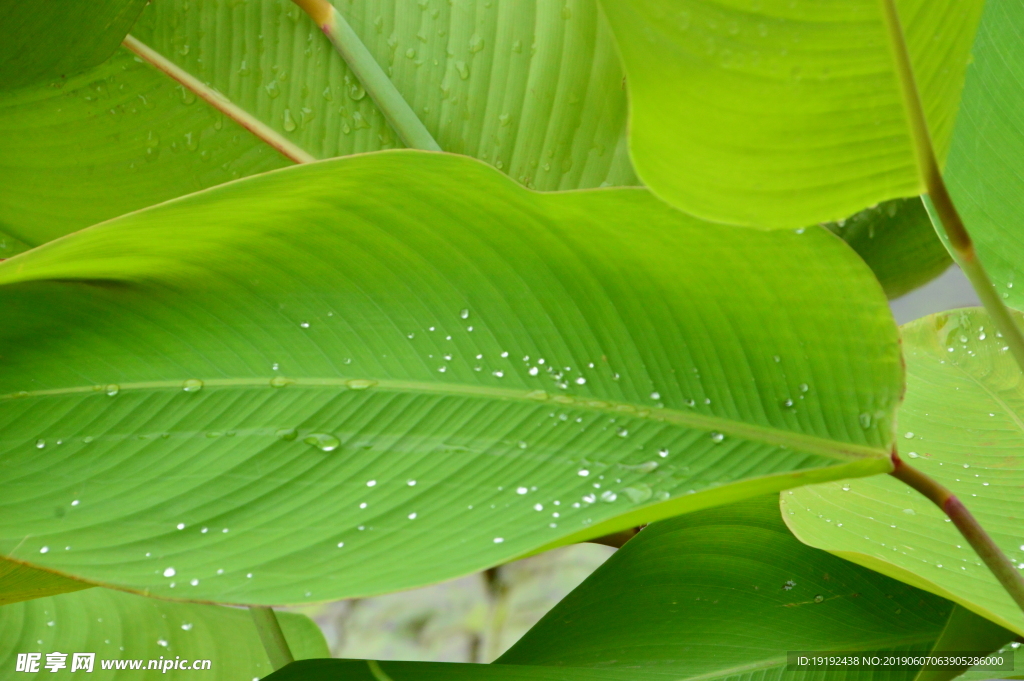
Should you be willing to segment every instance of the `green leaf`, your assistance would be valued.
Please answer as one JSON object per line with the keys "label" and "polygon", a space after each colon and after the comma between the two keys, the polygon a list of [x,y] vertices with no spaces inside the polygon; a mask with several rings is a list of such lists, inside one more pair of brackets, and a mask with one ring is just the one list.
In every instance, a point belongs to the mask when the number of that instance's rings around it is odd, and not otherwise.
{"label": "green leaf", "polygon": [[[880,3],[876,0],[767,0],[755,3],[718,0],[607,0],[602,3],[616,37],[628,77],[630,96],[630,148],[636,172],[657,195],[686,211],[711,220],[762,227],[792,227],[844,218],[882,200],[923,193]],[[940,159],[947,148],[972,39],[982,8],[982,0],[897,0],[932,136]]]}
{"label": "green leaf", "polygon": [[[250,679],[272,672],[249,611],[218,606],[167,602],[106,589],[90,590],[44,598],[0,607],[0,638],[5,644],[0,653],[0,669],[14,671],[18,653],[41,652],[41,674],[50,674],[44,667],[47,653],[57,652],[68,653],[67,668],[58,673],[71,674],[71,652],[92,652],[97,654],[91,679],[160,679],[191,674],[212,681]],[[295,659],[326,657],[329,653],[322,634],[314,622],[305,616],[292,613],[276,613]],[[209,670],[146,670],[150,660],[161,659],[211,660]],[[142,660],[142,670],[102,670],[103,660]]]}
{"label": "green leaf", "polygon": [[[503,663],[582,667],[644,669],[653,677],[724,679],[746,674],[754,678],[782,673],[787,665],[787,651],[849,651],[894,650],[926,652],[932,648],[953,608],[947,601],[802,544],[791,535],[779,515],[778,497],[773,495],[665,521],[644,529],[551,611],[497,662]],[[991,646],[993,650],[1012,636],[1009,632]],[[912,679],[915,670],[903,670],[904,678]],[[878,677],[887,679],[892,670],[884,670]]]}
{"label": "green leaf", "polygon": [[0,11],[0,91],[14,89],[46,80],[59,82],[65,78],[97,65],[112,55],[146,4],[145,0],[43,0],[36,2],[5,2]]}
{"label": "green leaf", "polygon": [[847,219],[824,225],[831,231],[846,240],[872,269],[890,299],[899,297],[937,277],[948,268],[952,261],[942,242],[937,235],[920,197],[888,201],[862,211]]}
{"label": "green leaf", "polygon": [[0,560],[0,606],[17,602],[89,588],[91,585],[70,579],[50,572],[29,567],[25,565],[5,560]]}
{"label": "green leaf", "polygon": [[447,154],[393,151],[294,167],[216,188],[97,226],[1,263],[0,394],[0,553],[94,582],[171,597],[258,603],[328,600],[412,587],[475,571],[535,550],[790,486],[889,470],[893,414],[902,389],[896,328],[869,271],[841,241],[823,229],[773,233],[710,228],[637,188],[544,194],[527,190],[480,162]]}
{"label": "green leaf", "polygon": [[988,0],[972,52],[973,60],[968,70],[960,113],[957,119],[944,178],[956,205],[971,235],[982,263],[1008,305],[1022,310],[1024,302],[1020,289],[1013,289],[1015,281],[1023,281],[1021,266],[1024,250],[1017,227],[1022,216],[1020,197],[1024,189],[1024,122],[1021,117],[1024,94],[1018,86],[1024,58],[1019,29],[1024,21],[1024,6],[1007,0]]}
{"label": "green leaf", "polygon": [[[944,640],[951,625],[970,632],[991,625],[944,600],[799,543],[780,519],[777,495],[771,495],[654,524],[639,533],[560,603],[493,665],[451,665],[340,660],[318,660],[292,665],[269,677],[274,681],[348,678],[405,681],[447,678],[596,680],[601,679],[784,679],[789,651],[839,651],[855,653],[883,650],[926,653]],[[854,671],[858,679],[915,680],[916,669]],[[1003,629],[994,642],[976,641],[977,649],[993,650],[1013,636]]]}
{"label": "green leaf", "polygon": [[[966,652],[974,652],[985,654],[996,651],[1014,638],[1014,633],[990,621],[979,616],[959,605],[955,605],[947,620],[942,633],[931,649],[930,654],[939,655],[945,653],[958,656]],[[968,669],[967,665],[959,667],[951,667],[924,669],[919,671],[913,681],[946,681],[955,678]],[[1001,675],[1001,671],[994,674]]]}
{"label": "green leaf", "polygon": [[[1024,481],[1024,460],[1020,455],[1024,442],[1024,395],[1020,372],[986,314],[978,308],[929,316],[901,328],[907,367],[907,393],[899,414],[901,457],[954,492],[1007,555],[1024,569],[1024,535],[1020,489]],[[786,521],[800,540],[947,598],[1019,634],[1024,632],[1024,616],[945,515],[918,493],[885,475],[870,479],[810,487],[782,495]]]}
{"label": "green leaf", "polygon": [[[424,6],[375,0],[338,6],[444,150],[481,158],[532,189],[551,190],[637,183],[625,148],[626,92],[612,37],[594,0],[572,0],[567,3],[505,0]],[[223,182],[287,165],[288,160],[173,80],[123,49],[110,61],[56,89],[46,84],[0,97],[0,228],[33,246],[91,224]],[[318,159],[401,146],[395,134],[316,25],[291,0],[269,0],[255,4],[222,1],[166,0],[148,5],[132,34]]]}

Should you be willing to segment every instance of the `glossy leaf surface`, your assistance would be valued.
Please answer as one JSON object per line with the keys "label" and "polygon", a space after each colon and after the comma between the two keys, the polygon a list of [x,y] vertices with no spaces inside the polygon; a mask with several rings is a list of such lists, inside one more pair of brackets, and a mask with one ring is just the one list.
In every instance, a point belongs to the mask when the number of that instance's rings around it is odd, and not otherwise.
{"label": "glossy leaf surface", "polygon": [[[175,603],[97,588],[0,607],[0,638],[5,644],[0,650],[0,669],[13,674],[18,653],[42,652],[40,677],[53,673],[44,668],[47,653],[67,653],[66,668],[55,672],[73,678],[80,676],[91,679],[161,679],[192,675],[216,681],[259,678],[272,671],[249,611],[219,606]],[[276,613],[295,659],[326,657],[329,653],[322,634],[314,622],[305,616],[292,613]],[[201,670],[147,670],[148,662],[161,659],[210,660],[210,668]],[[92,674],[83,670],[71,671],[73,652],[96,653]],[[103,660],[143,660],[142,670],[102,670]]]}
{"label": "glossy leaf surface", "polygon": [[[1024,392],[1020,371],[985,314],[978,308],[926,317],[902,327],[907,369],[907,395],[899,413],[899,449],[901,457],[955,493],[1013,562],[1024,568],[1024,456]],[[1018,633],[1024,633],[1024,616],[942,512],[919,494],[887,475],[869,479],[822,485],[783,494],[784,517],[799,539],[946,597]]]}
{"label": "glossy leaf surface", "polygon": [[[756,3],[727,0],[606,0],[602,2],[622,53],[630,90],[630,146],[634,165],[641,179],[662,198],[688,212],[711,220],[761,227],[793,227],[841,219],[879,201],[923,192],[880,3],[876,0],[768,0]],[[898,6],[931,131],[940,157],[946,155],[974,30],[982,9],[982,0],[898,0]]]}
{"label": "glossy leaf surface", "polygon": [[0,552],[84,579],[170,597],[263,603],[326,600],[411,587],[468,573],[535,550],[794,485],[887,471],[893,413],[902,387],[896,330],[872,275],[848,248],[824,229],[780,234],[713,228],[670,208],[640,188],[545,194],[528,191],[480,162],[446,154],[394,151],[290,168],[217,188],[83,231],[0,264],[0,301],[9,322],[0,331],[0,436],[5,472],[0,485]]}
{"label": "glossy leaf surface", "polygon": [[[339,2],[337,6],[444,149],[482,159],[527,186],[543,190],[635,184],[625,143],[626,92],[612,37],[593,0],[571,0],[566,3],[508,0],[492,2],[374,2]],[[197,190],[288,164],[287,160],[173,80],[123,49],[113,59],[56,89],[45,84],[0,98],[0,228],[34,246],[79,228]],[[131,34],[316,157],[324,158],[402,146],[382,115],[316,25],[290,0],[244,3],[227,0],[171,0],[150,4]]]}
{"label": "glossy leaf surface", "polygon": [[1021,84],[1024,71],[1024,46],[1021,28],[1024,24],[1024,6],[1008,0],[988,0],[973,50],[973,61],[968,70],[961,109],[956,125],[944,177],[958,209],[975,243],[980,259],[1007,304],[1018,309],[1024,309],[1024,301],[1019,282],[1023,281],[1024,242],[1019,227],[1024,216],[1020,200],[1024,186],[1024,94]]}

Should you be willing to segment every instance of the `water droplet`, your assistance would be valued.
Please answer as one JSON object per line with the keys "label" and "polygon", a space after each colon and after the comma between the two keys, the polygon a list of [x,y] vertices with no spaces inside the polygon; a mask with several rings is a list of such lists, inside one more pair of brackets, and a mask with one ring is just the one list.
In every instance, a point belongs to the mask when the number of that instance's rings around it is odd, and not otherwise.
{"label": "water droplet", "polygon": [[913,509],[907,508],[903,509],[903,513],[907,514],[908,515],[916,515],[915,511]]}
{"label": "water droplet", "polygon": [[40,548],[39,552],[42,554],[44,554],[48,552],[49,550],[48,546],[44,546]]}
{"label": "water droplet", "polygon": [[309,322],[305,322],[305,321],[300,323],[300,327],[304,329],[310,328],[310,326]]}
{"label": "water droplet", "polygon": [[517,444],[520,449],[525,449],[529,446],[528,445],[525,441],[519,441]]}
{"label": "water droplet", "polygon": [[662,448],[658,450],[658,453],[660,457],[665,458],[669,455],[669,450],[666,448]]}
{"label": "water droplet", "polygon": [[204,384],[202,380],[198,379],[187,379],[183,384],[183,390],[186,392],[197,392],[201,390]]}
{"label": "water droplet", "polygon": [[590,471],[586,469],[581,469],[578,471],[578,475],[582,477],[586,477],[590,475]]}
{"label": "water droplet", "polygon": [[499,370],[495,370],[497,371],[492,372],[492,375],[499,378],[503,377],[504,375],[503,371]]}
{"label": "water droplet", "polygon": [[802,393],[806,393],[809,391],[809,387],[807,383],[803,383],[799,385],[799,388]]}
{"label": "water droplet", "polygon": [[298,434],[297,429],[293,428],[284,428],[277,430],[275,434],[278,439],[285,441],[292,441],[296,439]]}
{"label": "water droplet", "polygon": [[275,388],[281,388],[295,382],[283,376],[276,376],[269,381],[270,385]]}
{"label": "water droplet", "polygon": [[872,421],[872,415],[866,412],[862,412],[858,417],[860,424],[862,428],[867,429],[871,427]]}
{"label": "water droplet", "polygon": [[462,309],[459,314],[462,319],[468,319],[470,312],[468,309]]}
{"label": "water droplet", "polygon": [[189,581],[192,586],[196,586],[199,584],[199,580],[195,578]]}
{"label": "water droplet", "polygon": [[407,485],[410,486],[415,486],[417,483],[417,481],[413,479],[407,481]]}
{"label": "water droplet", "polygon": [[330,452],[334,450],[340,445],[340,441],[332,435],[321,433],[315,433],[308,436],[304,439],[305,443],[316,447],[320,450],[326,452]]}
{"label": "water droplet", "polygon": [[623,491],[633,503],[643,503],[652,497],[653,492],[650,486],[644,483],[636,483],[625,488]]}
{"label": "water droplet", "polygon": [[520,495],[524,495],[528,493],[529,490],[525,487],[521,486],[516,489],[516,493]]}
{"label": "water droplet", "polygon": [[41,449],[45,448],[46,444],[45,440],[43,439],[38,439],[35,444],[36,448]]}
{"label": "water droplet", "polygon": [[712,441],[717,444],[717,443],[721,443],[724,439],[724,434],[717,432],[712,432],[710,436]]}
{"label": "water droplet", "polygon": [[455,61],[454,65],[458,72],[461,80],[467,80],[470,74],[469,69],[465,62],[460,60],[461,61]]}
{"label": "water droplet", "polygon": [[824,601],[824,599],[823,595],[819,594],[814,597],[814,602],[816,603],[820,603]]}
{"label": "water droplet", "polygon": [[655,391],[650,393],[650,399],[655,400],[659,400],[661,396],[659,392]]}
{"label": "water droplet", "polygon": [[619,427],[618,429],[617,427],[617,434],[618,436],[623,438],[628,437],[629,433],[628,429],[627,429],[623,427]]}
{"label": "water droplet", "polygon": [[495,537],[492,542],[497,544],[499,543],[503,543],[504,539],[501,537]]}
{"label": "water droplet", "polygon": [[612,490],[607,490],[602,493],[600,498],[603,502],[610,503],[614,502],[617,498],[617,494],[611,491]]}
{"label": "water droplet", "polygon": [[581,385],[585,384],[587,380],[583,377],[579,377],[575,379],[576,384]]}
{"label": "water droplet", "polygon": [[412,520],[416,519],[417,515],[417,513],[415,512],[413,512],[408,515],[408,519]]}
{"label": "water droplet", "polygon": [[163,572],[163,576],[166,577],[172,577],[176,575],[176,570],[172,567],[167,567]]}
{"label": "water droplet", "polygon": [[185,529],[186,525],[185,523],[179,523],[175,526],[178,530],[182,530]]}
{"label": "water droplet", "polygon": [[911,439],[914,437],[914,433],[909,431],[904,434],[905,439]]}
{"label": "water droplet", "polygon": [[536,367],[531,367],[528,372],[530,376],[537,376],[539,373],[539,369]]}
{"label": "water droplet", "polygon": [[360,390],[369,388],[376,385],[377,381],[366,379],[354,379],[346,381],[346,385],[353,390]]}
{"label": "water droplet", "polygon": [[367,487],[374,487],[376,484],[376,480],[368,480],[366,484]]}
{"label": "water droplet", "polygon": [[362,100],[365,96],[365,90],[360,83],[354,83],[349,86],[348,91],[348,95],[352,100],[357,101]]}
{"label": "water droplet", "polygon": [[909,458],[919,458],[919,454],[915,452],[909,452],[908,455]]}
{"label": "water droplet", "polygon": [[793,407],[794,403],[792,399],[791,398],[787,398],[781,401],[781,406],[788,409]]}
{"label": "water droplet", "polygon": [[105,391],[108,396],[115,396],[119,393],[120,389],[119,385],[115,384],[109,384],[105,387]]}

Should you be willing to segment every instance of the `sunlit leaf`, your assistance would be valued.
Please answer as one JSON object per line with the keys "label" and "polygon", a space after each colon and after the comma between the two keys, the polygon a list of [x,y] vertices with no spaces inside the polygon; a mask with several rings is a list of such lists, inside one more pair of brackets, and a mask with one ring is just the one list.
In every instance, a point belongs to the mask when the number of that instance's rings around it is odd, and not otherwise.
{"label": "sunlit leaf", "polygon": [[[686,211],[711,220],[762,227],[795,227],[843,218],[883,200],[922,193],[901,94],[879,0],[764,0],[756,3],[727,0],[604,0],[603,4],[618,43],[628,77],[630,97],[630,149],[640,179],[664,199]],[[982,0],[897,0],[927,118],[940,158],[947,149],[974,30],[982,9]]]}
{"label": "sunlit leaf", "polygon": [[468,573],[546,547],[785,487],[888,470],[893,413],[903,387],[896,329],[872,274],[848,248],[824,230],[766,233],[709,226],[669,207],[640,188],[545,194],[528,191],[480,162],[446,154],[395,151],[289,168],[201,193],[83,231],[0,263],[0,357],[0,455],[0,553],[86,580],[171,597],[259,603],[326,600],[407,588]]}
{"label": "sunlit leaf", "polygon": [[[955,492],[1007,555],[1024,570],[1024,456],[1024,391],[1020,371],[984,311],[974,309],[929,316],[902,327],[907,370],[907,395],[899,413],[899,449],[901,457]],[[950,599],[1018,633],[1024,633],[1024,615],[943,513],[918,493],[887,475],[866,479],[811,487],[783,494],[784,518],[801,540]]]}

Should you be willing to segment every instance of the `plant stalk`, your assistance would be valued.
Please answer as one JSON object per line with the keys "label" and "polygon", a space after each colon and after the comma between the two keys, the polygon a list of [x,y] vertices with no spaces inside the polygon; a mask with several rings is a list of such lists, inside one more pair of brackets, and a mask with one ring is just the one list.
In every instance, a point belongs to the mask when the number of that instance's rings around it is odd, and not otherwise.
{"label": "plant stalk", "polygon": [[233,120],[276,150],[294,163],[307,163],[317,160],[316,158],[231,101],[225,96],[175,64],[161,54],[128,34],[121,44],[140,58],[180,83],[184,87]]}
{"label": "plant stalk", "polygon": [[894,0],[880,0],[887,26],[912,137],[920,176],[947,238],[953,256],[971,283],[981,302],[1001,334],[1020,368],[1024,371],[1024,335],[996,290],[978,258],[972,241],[946,187],[936,158],[899,17]]}
{"label": "plant stalk", "polygon": [[294,661],[294,657],[287,642],[273,608],[266,606],[250,606],[249,609],[256,627],[273,669],[277,670]]}
{"label": "plant stalk", "polygon": [[1011,597],[1024,613],[1024,578],[1011,562],[963,504],[952,492],[927,475],[908,465],[900,459],[897,453],[893,452],[891,458],[895,469],[889,474],[900,480],[926,497],[939,507],[947,515]]}
{"label": "plant stalk", "polygon": [[348,23],[327,0],[293,0],[320,28],[330,41],[405,144],[410,148],[441,152],[440,147],[404,98]]}

